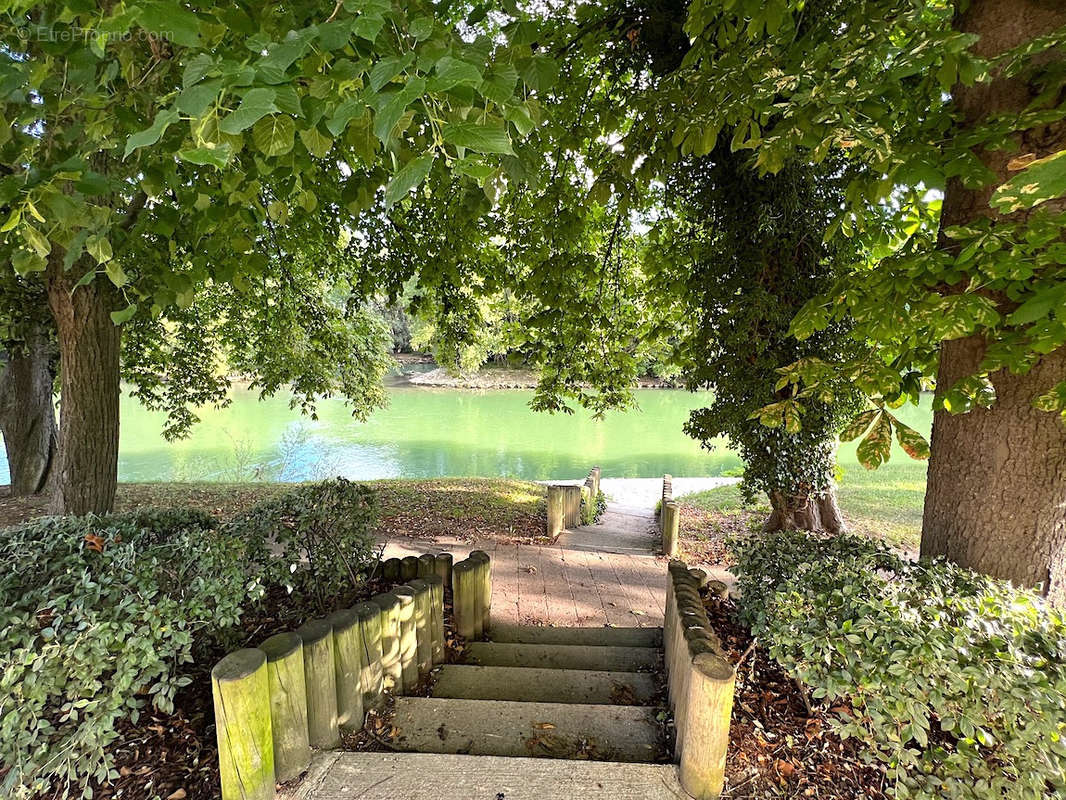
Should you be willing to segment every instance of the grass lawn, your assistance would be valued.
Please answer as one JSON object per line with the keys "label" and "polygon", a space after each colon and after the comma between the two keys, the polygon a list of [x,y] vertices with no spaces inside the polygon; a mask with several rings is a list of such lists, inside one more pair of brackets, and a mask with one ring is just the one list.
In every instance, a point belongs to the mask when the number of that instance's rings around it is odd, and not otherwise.
{"label": "grass lawn", "polygon": [[[444,536],[470,541],[476,538],[534,541],[545,537],[546,489],[540,484],[512,479],[442,478],[413,480],[393,479],[364,482],[379,490],[382,514],[376,531],[382,540],[398,535],[431,539]],[[255,504],[291,489],[294,484],[276,483],[135,483],[119,485],[115,506],[116,512],[145,507],[194,507],[211,513],[222,520],[230,519]],[[45,515],[45,501],[41,498],[14,498],[0,494],[0,528]]]}
{"label": "grass lawn", "polygon": [[[910,459],[896,443],[893,448],[890,460],[875,471],[867,470],[858,463],[855,453],[858,442],[841,443],[838,454],[839,478],[837,490],[840,505],[848,525],[855,532],[884,539],[905,550],[918,551],[926,478],[926,462]],[[681,497],[687,506],[682,516],[683,546],[689,559],[705,561],[718,560],[722,557],[720,542],[723,533],[747,529],[751,525],[761,523],[769,509],[764,500],[754,507],[744,507],[737,486],[730,486]],[[923,396],[921,407],[907,406],[895,412],[905,423],[927,436],[930,430],[932,414],[928,396]]]}

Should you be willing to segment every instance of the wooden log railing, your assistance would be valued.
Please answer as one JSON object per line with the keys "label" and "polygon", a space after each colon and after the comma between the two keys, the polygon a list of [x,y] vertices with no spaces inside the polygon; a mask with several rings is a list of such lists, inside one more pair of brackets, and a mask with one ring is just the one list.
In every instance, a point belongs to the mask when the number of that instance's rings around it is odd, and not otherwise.
{"label": "wooden log railing", "polygon": [[219,752],[222,800],[274,800],[276,784],[296,778],[310,766],[312,748],[330,749],[340,745],[340,733],[360,730],[368,711],[382,706],[386,690],[398,695],[413,690],[435,665],[445,661],[445,587],[450,585],[456,631],[468,638],[481,638],[491,625],[491,558],[485,551],[475,551],[466,559],[454,564],[451,553],[382,561],[380,573],[387,581],[405,580],[404,584],[322,619],[308,621],[294,632],[276,633],[256,648],[246,648],[227,655],[211,671]]}
{"label": "wooden log railing", "polygon": [[675,757],[680,763],[681,787],[696,800],[717,800],[723,790],[725,764],[736,671],[723,654],[720,641],[712,629],[702,601],[701,592],[724,593],[725,585],[715,581],[708,583],[706,573],[701,570],[691,570],[682,562],[673,559],[668,566],[667,596],[663,636],[668,684],[668,701],[675,714]]}
{"label": "wooden log railing", "polygon": [[576,527],[582,524],[582,504],[595,505],[600,489],[600,467],[592,467],[582,485],[564,484],[552,484],[547,487],[547,533],[550,538],[554,539],[564,530]]}

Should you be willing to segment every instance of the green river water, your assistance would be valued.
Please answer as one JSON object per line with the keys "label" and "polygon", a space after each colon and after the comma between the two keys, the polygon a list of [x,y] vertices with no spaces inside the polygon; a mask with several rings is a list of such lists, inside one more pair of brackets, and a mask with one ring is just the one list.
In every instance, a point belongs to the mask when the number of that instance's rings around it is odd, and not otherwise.
{"label": "green river water", "polygon": [[[119,477],[121,481],[191,481],[306,480],[341,475],[354,479],[399,477],[500,476],[534,479],[581,477],[596,463],[610,477],[652,477],[667,473],[685,476],[718,476],[742,466],[738,457],[721,442],[713,451],[703,450],[681,430],[690,411],[708,402],[709,395],[678,390],[647,389],[637,391],[639,410],[611,413],[599,421],[581,409],[570,415],[533,413],[527,406],[533,392],[518,390],[479,391],[422,387],[400,383],[389,387],[390,403],[363,424],[353,419],[341,400],[321,401],[317,421],[289,409],[287,396],[258,400],[258,393],[235,387],[230,406],[222,410],[202,409],[200,422],[186,440],[170,443],[161,437],[162,415],[144,410],[134,399],[122,399]],[[900,416],[927,434],[929,410],[909,407]],[[854,443],[841,447],[841,463],[854,463]],[[7,483],[7,465],[0,450],[0,484]]]}

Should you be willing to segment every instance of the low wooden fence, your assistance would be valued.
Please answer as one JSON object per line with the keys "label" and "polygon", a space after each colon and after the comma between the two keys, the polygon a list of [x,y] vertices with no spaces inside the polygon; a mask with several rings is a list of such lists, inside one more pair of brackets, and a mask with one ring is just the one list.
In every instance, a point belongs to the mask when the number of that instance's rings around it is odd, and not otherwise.
{"label": "low wooden fence", "polygon": [[572,528],[582,524],[581,513],[582,501],[595,505],[600,489],[600,467],[592,467],[583,485],[553,484],[547,487],[547,532],[549,537],[553,539],[566,529]]}
{"label": "low wooden fence", "polygon": [[659,519],[662,538],[662,553],[668,557],[673,558],[678,555],[680,510],[679,504],[673,499],[672,484],[672,476],[668,474],[663,477],[662,495],[659,512]]}
{"label": "low wooden fence", "polygon": [[726,585],[716,581],[709,582],[703,570],[691,570],[682,562],[673,559],[669,564],[664,632],[665,661],[668,680],[668,699],[674,714],[676,733],[675,757],[679,762],[682,788],[696,800],[715,800],[722,793],[736,671],[723,655],[720,642],[710,625],[700,592],[725,593]]}
{"label": "low wooden fence", "polygon": [[491,562],[487,552],[473,551],[468,558],[455,564],[450,553],[382,561],[383,578],[401,584],[364,602],[267,639],[257,648],[246,648],[227,655],[211,671],[223,800],[274,800],[275,785],[298,777],[310,765],[311,749],[331,749],[339,747],[342,733],[361,730],[367,711],[382,704],[386,693],[403,694],[410,692],[435,664],[443,663],[446,656],[444,634],[444,586],[451,585],[455,630],[466,639],[482,639],[491,622]]}

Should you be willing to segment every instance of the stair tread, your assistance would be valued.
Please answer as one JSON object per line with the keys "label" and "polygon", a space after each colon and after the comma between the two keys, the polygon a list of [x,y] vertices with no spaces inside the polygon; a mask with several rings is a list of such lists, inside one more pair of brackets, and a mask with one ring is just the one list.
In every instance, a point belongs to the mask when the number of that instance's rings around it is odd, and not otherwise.
{"label": "stair tread", "polygon": [[659,648],[662,644],[662,627],[558,627],[503,624],[496,623],[488,634],[491,641],[497,643],[548,644],[609,646],[652,647]]}
{"label": "stair tread", "polygon": [[577,669],[619,671],[646,671],[656,669],[661,661],[658,649],[642,647],[604,646],[483,642],[468,643],[465,655],[468,663],[484,666],[536,667],[554,669]]}
{"label": "stair tread", "polygon": [[425,800],[445,798],[493,798],[502,796],[509,800],[673,800],[685,796],[679,785],[676,765],[669,764],[615,763],[573,761],[562,765],[529,758],[412,753],[330,752],[316,755],[307,779],[292,790],[282,789],[280,800]]}
{"label": "stair tread", "polygon": [[439,671],[433,690],[433,697],[447,698],[590,704],[646,705],[652,702],[659,688],[655,675],[645,672],[560,669],[549,669],[534,667],[481,666],[473,665],[446,665]]}
{"label": "stair tread", "polygon": [[399,732],[393,743],[404,751],[520,757],[573,758],[627,762],[653,762],[661,751],[657,709],[650,707],[410,697],[398,697],[395,703],[393,723]]}

